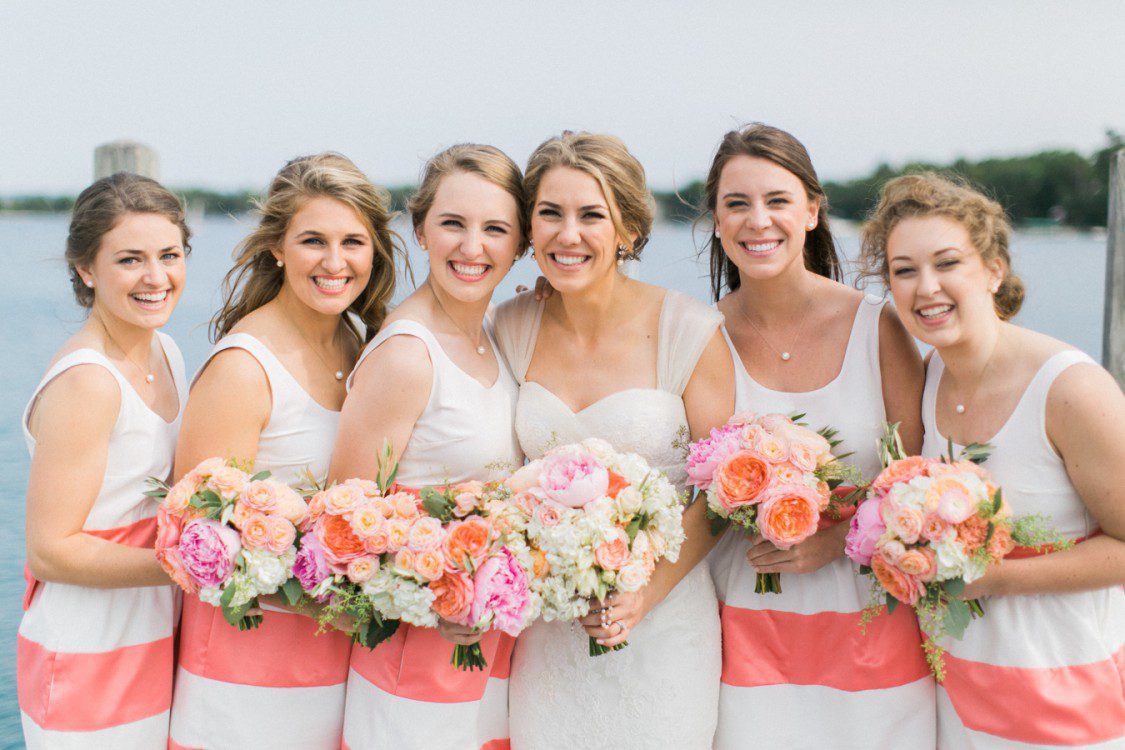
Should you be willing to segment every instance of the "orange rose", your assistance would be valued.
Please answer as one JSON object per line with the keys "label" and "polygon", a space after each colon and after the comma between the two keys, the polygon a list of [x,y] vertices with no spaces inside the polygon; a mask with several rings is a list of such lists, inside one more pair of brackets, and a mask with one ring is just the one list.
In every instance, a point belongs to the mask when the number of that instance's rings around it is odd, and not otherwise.
{"label": "orange rose", "polygon": [[246,523],[257,513],[254,510],[244,503],[237,500],[233,507],[230,522],[236,528],[241,530]]}
{"label": "orange rose", "polygon": [[414,495],[403,492],[398,492],[386,498],[393,508],[395,516],[405,519],[412,519],[418,517],[420,513],[418,506],[418,500]]}
{"label": "orange rose", "polygon": [[937,572],[936,555],[932,548],[908,549],[899,559],[897,565],[906,574],[914,577],[923,582],[928,582],[933,580]]}
{"label": "orange rose", "polygon": [[432,581],[429,586],[436,596],[431,608],[442,618],[453,623],[464,624],[469,614],[473,596],[473,582],[466,574],[459,572],[446,570],[439,580]]}
{"label": "orange rose", "polygon": [[371,579],[379,569],[379,561],[378,557],[370,556],[361,556],[348,563],[346,575],[351,582],[359,584],[365,583]]}
{"label": "orange rose", "polygon": [[345,567],[350,562],[365,554],[365,550],[363,542],[354,532],[349,521],[345,516],[326,514],[320,520],[315,529],[316,536],[321,543],[326,559],[331,563]]}
{"label": "orange rose", "polygon": [[803,485],[781,485],[764,493],[757,515],[757,525],[762,536],[779,548],[786,549],[808,538],[818,529],[820,498],[816,491]]}
{"label": "orange rose", "polygon": [[491,537],[491,526],[485,519],[477,517],[472,517],[463,521],[451,523],[448,527],[444,547],[448,565],[459,567],[464,567],[466,558],[470,559],[474,565],[479,565],[487,554]]}
{"label": "orange rose", "polygon": [[628,481],[622,476],[610,470],[608,472],[609,482],[606,493],[608,497],[615,499],[620,491],[630,485]]}
{"label": "orange rose", "polygon": [[171,488],[163,501],[163,506],[170,512],[175,513],[179,513],[187,508],[193,495],[197,490],[198,485],[191,476],[185,476]]}
{"label": "orange rose", "polygon": [[912,456],[905,459],[893,461],[881,472],[871,485],[871,492],[879,492],[888,490],[892,485],[910,480],[915,477],[925,475],[931,460],[918,456]]}
{"label": "orange rose", "polygon": [[541,579],[549,574],[551,567],[544,552],[535,548],[532,552],[532,573],[536,579]]}
{"label": "orange rose", "polygon": [[385,524],[385,520],[381,513],[368,501],[358,506],[350,515],[350,522],[353,530],[361,539],[368,539]]}
{"label": "orange rose", "polygon": [[269,537],[266,544],[269,550],[278,555],[282,554],[294,543],[296,535],[296,529],[290,521],[280,516],[267,516]]}
{"label": "orange rose", "polygon": [[416,573],[422,578],[428,581],[433,581],[438,579],[443,575],[445,559],[441,550],[426,550],[415,554],[413,560],[413,567]]}
{"label": "orange rose", "polygon": [[769,464],[750,451],[740,451],[726,460],[716,471],[714,486],[719,501],[726,510],[730,511],[742,506],[758,502],[762,493],[770,484],[772,471]]}
{"label": "orange rose", "polygon": [[372,554],[380,555],[388,551],[389,547],[389,533],[385,525],[372,533],[372,535],[364,539],[364,546],[366,551]]}
{"label": "orange rose", "polygon": [[876,551],[872,556],[871,567],[878,581],[890,595],[901,602],[914,605],[922,595],[924,589],[920,581],[904,572],[885,560],[880,551]]}
{"label": "orange rose", "polygon": [[595,550],[594,554],[597,564],[605,570],[619,570],[629,561],[630,553],[628,538],[624,532],[618,532],[613,538],[602,543]]}
{"label": "orange rose", "polygon": [[387,534],[387,552],[396,552],[407,544],[410,527],[410,523],[402,518],[396,517],[392,517],[386,521],[382,528],[386,530]]}

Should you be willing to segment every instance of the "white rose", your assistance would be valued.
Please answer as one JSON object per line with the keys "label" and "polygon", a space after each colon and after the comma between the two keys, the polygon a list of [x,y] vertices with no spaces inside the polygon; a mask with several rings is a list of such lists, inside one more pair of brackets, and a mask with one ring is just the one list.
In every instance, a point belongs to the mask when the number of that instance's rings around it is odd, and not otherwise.
{"label": "white rose", "polygon": [[621,514],[627,517],[632,516],[637,513],[641,509],[644,499],[641,493],[631,485],[619,491],[616,498],[616,502]]}
{"label": "white rose", "polygon": [[639,590],[647,583],[648,575],[643,565],[640,561],[635,561],[629,563],[618,572],[617,579],[617,588],[622,591],[629,592],[634,592]]}
{"label": "white rose", "polygon": [[961,545],[954,540],[941,542],[936,545],[937,580],[946,580],[964,577],[969,581],[966,575],[969,560]]}

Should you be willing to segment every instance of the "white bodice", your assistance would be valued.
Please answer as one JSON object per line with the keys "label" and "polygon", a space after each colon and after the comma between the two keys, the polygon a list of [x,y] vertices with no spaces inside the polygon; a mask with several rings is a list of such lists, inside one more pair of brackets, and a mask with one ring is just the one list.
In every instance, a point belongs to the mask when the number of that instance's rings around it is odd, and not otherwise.
{"label": "white bodice", "polygon": [[[413,336],[426,344],[433,370],[431,390],[425,409],[416,422],[410,438],[401,455],[396,481],[404,486],[418,488],[424,486],[476,479],[485,480],[497,478],[523,464],[523,458],[513,428],[513,423],[518,387],[505,362],[500,357],[497,380],[487,388],[459,367],[445,352],[431,331],[418,322],[401,318],[385,326],[367,345],[356,364],[356,369],[368,355],[389,338],[399,335]],[[485,330],[492,340],[491,325],[486,319]]]}
{"label": "white bodice", "polygon": [[30,454],[34,456],[35,440],[28,429],[28,419],[33,406],[43,388],[66,370],[81,364],[97,364],[108,370],[118,383],[121,393],[120,408],[109,440],[103,482],[82,528],[103,530],[125,526],[156,515],[157,501],[144,495],[147,477],[171,478],[175,448],[187,394],[187,388],[182,355],[171,337],[157,331],[157,338],[173,376],[179,404],[177,416],[170,422],[166,421],[146,404],[128,380],[109,359],[99,352],[85,348],[70,352],[59,359],[46,373],[25,408],[21,422],[25,440]]}
{"label": "white bodice", "polygon": [[857,308],[840,371],[834,379],[820,388],[805,392],[787,392],[770,389],[756,382],[746,370],[732,342],[727,338],[734,359],[736,384],[736,412],[752,411],[758,413],[806,413],[804,421],[813,429],[831,426],[838,430],[841,444],[836,450],[838,454],[853,452],[846,460],[860,468],[866,478],[873,478],[881,469],[876,444],[881,436],[886,418],[879,355],[879,319],[885,301],[867,294]]}
{"label": "white bodice", "polygon": [[341,413],[324,407],[313,398],[264,343],[248,333],[230,333],[217,342],[208,357],[208,361],[221,351],[233,348],[245,350],[257,360],[267,376],[272,398],[270,417],[259,437],[254,466],[256,472],[269,471],[274,479],[293,486],[307,485],[306,471],[318,482],[323,483],[328,471]]}
{"label": "white bodice", "polygon": [[[982,465],[1001,488],[1016,517],[1033,514],[1046,515],[1054,529],[1070,539],[1088,536],[1097,527],[1066,473],[1064,464],[1049,442],[1046,432],[1046,401],[1052,383],[1066,368],[1079,363],[1094,363],[1089,356],[1077,350],[1064,350],[1045,361],[1028,385],[1008,419],[989,442],[993,447],[991,455]],[[941,435],[936,422],[936,398],[944,367],[940,354],[934,351],[928,364],[922,411],[925,434],[923,456],[936,457],[948,453],[947,439]],[[954,444],[955,454],[963,446]]]}
{"label": "white bodice", "polygon": [[[695,567],[632,631],[626,649],[590,658],[586,634],[573,623],[538,621],[520,636],[514,653],[510,692],[512,748],[583,747],[650,748],[655,747],[710,748],[716,722],[721,661],[717,600],[705,565]],[[535,459],[552,447],[591,437],[602,437],[619,450],[639,453],[682,488],[685,481],[683,440],[688,437],[683,392],[699,358],[721,322],[720,314],[681,294],[668,291],[659,322],[656,388],[634,388],[613,393],[576,413],[541,384],[523,381],[534,350],[543,307],[529,294],[518,296],[496,310],[498,342],[521,385],[515,426],[525,453]]]}

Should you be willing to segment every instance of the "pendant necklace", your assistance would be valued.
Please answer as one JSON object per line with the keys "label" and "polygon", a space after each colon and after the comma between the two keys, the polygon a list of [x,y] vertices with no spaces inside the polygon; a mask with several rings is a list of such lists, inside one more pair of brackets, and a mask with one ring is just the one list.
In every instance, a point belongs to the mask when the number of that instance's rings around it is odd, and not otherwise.
{"label": "pendant necklace", "polygon": [[427,280],[427,285],[435,302],[441,311],[449,320],[471,343],[475,345],[475,350],[477,354],[483,356],[487,350],[481,341],[479,333],[475,341],[465,329],[461,327],[453,317],[448,313],[440,299],[436,294],[431,283]]}
{"label": "pendant necklace", "polygon": [[1000,340],[1000,332],[998,332],[991,351],[982,369],[977,377],[968,399],[955,403],[955,410],[958,415],[963,415],[972,404],[975,398],[976,393],[984,377],[999,346]]}
{"label": "pendant necklace", "polygon": [[759,328],[749,316],[742,305],[736,305],[743,318],[749,323],[768,348],[774,352],[782,361],[787,362],[791,359],[791,355],[790,351],[795,347],[798,342],[811,307],[812,298],[810,297],[805,306],[799,326],[795,335],[788,349],[780,351],[767,339]]}
{"label": "pendant necklace", "polygon": [[[299,326],[295,324],[298,333],[307,345],[314,353],[322,363],[326,370],[333,374],[336,381],[342,381],[344,378],[344,373],[342,369],[333,370],[319,350],[311,343]],[[334,334],[333,341],[335,340],[336,334]]]}
{"label": "pendant necklace", "polygon": [[137,364],[129,355],[117,342],[106,326],[98,315],[98,321],[110,342],[120,351],[127,361],[137,369],[143,377],[146,383],[152,384],[155,379],[155,374],[143,367]]}

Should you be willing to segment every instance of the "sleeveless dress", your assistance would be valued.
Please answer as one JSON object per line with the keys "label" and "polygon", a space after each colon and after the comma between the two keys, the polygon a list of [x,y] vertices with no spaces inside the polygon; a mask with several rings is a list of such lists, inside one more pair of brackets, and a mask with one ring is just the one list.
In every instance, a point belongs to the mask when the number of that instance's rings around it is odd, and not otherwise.
{"label": "sleeveless dress", "polygon": [[[399,750],[498,750],[508,747],[507,716],[508,676],[512,639],[498,631],[487,631],[479,644],[489,667],[483,671],[461,671],[450,663],[454,646],[435,630],[402,624],[393,636],[372,650],[356,645],[352,651],[344,729],[344,749],[365,750],[392,748]],[[386,340],[397,335],[414,336],[426,345],[434,373],[429,399],[400,458],[397,484],[412,489],[463,481],[496,479],[523,464],[512,426],[517,387],[503,360],[498,357],[499,374],[491,387],[485,387],[448,357],[431,331],[416,321],[401,319],[388,324],[366,347],[355,367]],[[492,341],[491,324],[485,321],[485,331]]]}
{"label": "sleeveless dress", "polygon": [[[755,594],[756,571],[744,558],[751,545],[745,535],[735,531],[726,533],[710,557],[717,592],[722,603],[723,671],[716,748],[744,748],[750,738],[760,747],[882,748],[887,747],[933,748],[935,741],[934,682],[922,655],[920,631],[909,607],[876,617],[863,634],[859,616],[870,600],[870,582],[844,557],[810,574],[781,574],[782,594]],[[751,378],[729,339],[736,370],[736,411],[790,414],[803,411],[807,424],[815,430],[829,424],[839,430],[839,453],[854,451],[846,460],[858,466],[866,478],[873,478],[881,469],[875,445],[886,419],[879,359],[879,320],[884,301],[868,295],[858,306],[839,375],[825,386],[809,392],[780,392],[763,387]]]}
{"label": "sleeveless dress", "polygon": [[[26,746],[31,749],[128,747],[153,750],[166,747],[172,690],[175,595],[172,585],[106,589],[35,580],[25,571],[28,586],[24,599],[25,612],[17,634],[17,692]],[[27,426],[32,407],[45,386],[69,368],[92,363],[110,371],[120,387],[121,404],[109,441],[104,479],[83,526],[82,532],[128,546],[153,548],[155,542],[157,501],[143,495],[149,475],[165,479],[171,477],[175,445],[187,392],[182,355],[170,337],[158,332],[157,338],[173,376],[179,403],[178,415],[169,423],[150,409],[123,374],[102,353],[82,348],[62,356],[46,373],[24,411],[21,424],[29,451],[34,456],[36,442]]]}
{"label": "sleeveless dress", "polygon": [[[1125,748],[1125,593],[1120,585],[1096,590],[1065,593],[989,597],[983,601],[985,616],[970,623],[962,639],[943,640],[947,675],[937,692],[939,748],[1002,750],[1046,746]],[[1031,380],[1008,419],[990,441],[995,450],[982,466],[992,474],[1016,518],[1034,513],[1047,516],[1053,528],[1071,540],[1087,537],[1097,529],[1046,434],[1046,401],[1052,383],[1068,366],[1094,362],[1083,352],[1068,349],[1050,357]],[[936,425],[936,395],[945,365],[935,350],[929,364],[923,402],[924,456],[935,457],[949,450]]]}
{"label": "sleeveless dress", "polygon": [[[334,631],[318,635],[315,619],[262,604],[267,613],[258,629],[240,631],[226,622],[220,610],[189,596],[184,598],[171,724],[170,748],[205,748],[209,750],[251,747],[318,749],[339,748],[350,643],[348,635]],[[217,342],[208,359],[225,349],[238,348],[250,353],[264,369],[272,395],[270,419],[260,435],[254,470],[271,472],[274,479],[295,486],[303,483],[306,469],[320,481],[327,473],[340,415],[316,402],[263,343],[247,333],[232,333]]]}
{"label": "sleeveless dress", "polygon": [[[715,728],[721,656],[717,601],[705,564],[698,565],[630,632],[627,648],[590,658],[586,633],[575,623],[539,620],[519,636],[513,657],[510,702],[512,747],[516,750],[558,748],[710,748]],[[520,295],[497,308],[497,329],[501,347],[521,385],[515,423],[521,445],[531,460],[554,447],[596,436],[606,440],[618,450],[638,453],[683,490],[686,480],[684,453],[676,444],[689,436],[682,394],[703,351],[722,321],[719,314],[685,295],[668,290],[659,317],[656,388],[630,388],[609,395],[576,413],[541,384],[523,381],[535,348],[543,307],[531,294]]]}

